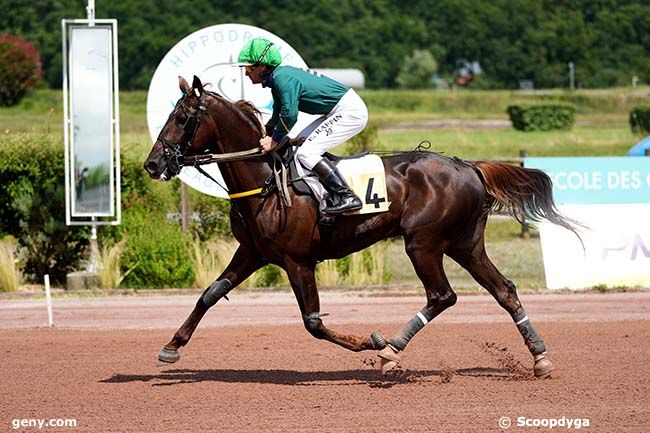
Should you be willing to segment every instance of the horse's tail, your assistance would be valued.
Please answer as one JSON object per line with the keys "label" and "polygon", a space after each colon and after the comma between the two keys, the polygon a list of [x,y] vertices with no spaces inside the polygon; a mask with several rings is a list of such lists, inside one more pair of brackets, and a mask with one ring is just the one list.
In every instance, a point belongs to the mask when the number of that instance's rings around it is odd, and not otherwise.
{"label": "horse's tail", "polygon": [[488,196],[489,205],[493,211],[505,211],[510,214],[520,223],[539,222],[545,220],[563,227],[575,233],[582,242],[577,230],[584,227],[582,224],[561,214],[556,207],[552,195],[552,182],[549,176],[541,170],[520,167],[504,163],[485,161],[474,161],[470,163],[479,171]]}

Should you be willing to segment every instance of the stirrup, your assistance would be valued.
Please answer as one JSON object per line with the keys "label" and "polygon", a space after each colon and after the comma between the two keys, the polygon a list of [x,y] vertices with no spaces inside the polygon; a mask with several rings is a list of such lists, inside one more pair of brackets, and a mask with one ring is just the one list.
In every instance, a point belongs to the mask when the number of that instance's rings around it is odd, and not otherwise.
{"label": "stirrup", "polygon": [[334,215],[343,214],[341,213],[356,211],[362,208],[363,205],[361,201],[357,196],[351,193],[342,199],[338,197],[339,199],[337,203],[323,207],[322,212],[326,214]]}

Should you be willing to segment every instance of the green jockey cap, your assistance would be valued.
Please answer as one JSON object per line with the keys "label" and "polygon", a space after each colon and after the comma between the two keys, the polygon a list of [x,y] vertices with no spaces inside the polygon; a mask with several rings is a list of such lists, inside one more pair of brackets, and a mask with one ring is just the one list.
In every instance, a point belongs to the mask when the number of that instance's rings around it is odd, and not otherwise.
{"label": "green jockey cap", "polygon": [[254,38],[245,43],[239,54],[238,61],[239,66],[243,66],[263,64],[275,67],[279,65],[282,62],[281,55],[277,47],[270,41],[264,38]]}

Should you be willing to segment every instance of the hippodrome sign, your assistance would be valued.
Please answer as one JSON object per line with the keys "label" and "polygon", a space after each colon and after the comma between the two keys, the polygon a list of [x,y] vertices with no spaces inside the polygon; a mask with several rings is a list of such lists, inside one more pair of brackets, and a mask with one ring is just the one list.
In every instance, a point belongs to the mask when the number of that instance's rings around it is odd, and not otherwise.
{"label": "hippodrome sign", "polygon": [[595,157],[575,158],[528,158],[523,162],[526,167],[543,169],[553,180],[553,195],[560,211],[566,215],[581,222],[590,229],[581,232],[585,250],[573,234],[568,231],[546,223],[540,224],[540,234],[547,284],[548,288],[582,288],[600,285],[650,286],[650,280],[650,170],[650,157]]}
{"label": "hippodrome sign", "polygon": [[[221,24],[204,28],[187,36],[175,45],[165,56],[154,73],[148,92],[147,109],[147,120],[151,138],[154,142],[181,94],[178,84],[178,76],[182,76],[190,81],[193,75],[197,75],[204,83],[211,83],[213,90],[231,100],[245,99],[253,103],[262,113],[264,123],[271,117],[273,101],[270,89],[252,83],[245,75],[243,69],[235,66],[240,49],[247,40],[256,37],[265,37],[276,44],[282,56],[282,64],[306,68],[306,64],[294,49],[277,36],[261,28],[239,24]],[[227,198],[227,193],[212,181],[192,167],[184,167],[179,176],[183,182],[204,193],[214,196]],[[296,124],[292,130],[294,134],[305,127],[316,117],[300,113]],[[216,164],[202,166],[210,175],[223,184],[223,179]]]}

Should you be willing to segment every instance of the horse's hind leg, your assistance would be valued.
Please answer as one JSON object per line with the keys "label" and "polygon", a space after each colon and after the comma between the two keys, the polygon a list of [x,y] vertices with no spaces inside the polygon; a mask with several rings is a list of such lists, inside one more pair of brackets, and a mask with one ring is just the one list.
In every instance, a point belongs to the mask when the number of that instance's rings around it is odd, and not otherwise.
{"label": "horse's hind leg", "polygon": [[457,248],[447,253],[462,266],[469,271],[476,281],[489,291],[501,306],[510,314],[534,359],[534,373],[537,378],[543,378],[548,377],[553,369],[552,363],[546,356],[546,347],[544,341],[534,329],[518,297],[514,283],[503,276],[489,258],[485,250],[484,239],[481,235],[480,240],[471,248],[463,250]]}
{"label": "horse's hind leg", "polygon": [[302,263],[297,263],[291,260],[287,259],[284,268],[286,271],[301,311],[304,325],[306,329],[313,337],[326,340],[339,345],[347,349],[354,351],[370,350],[375,348],[370,338],[338,333],[326,327],[323,323],[321,318],[319,297],[314,274],[315,265]]}
{"label": "horse's hind leg", "polygon": [[159,353],[158,366],[174,363],[180,359],[179,348],[187,344],[200,321],[208,310],[220,299],[226,296],[228,292],[242,282],[263,265],[261,257],[254,251],[240,244],[229,264],[220,276],[206,289],[198,300],[192,312],[175,334],[171,341],[164,346]]}
{"label": "horse's hind leg", "polygon": [[411,260],[417,275],[424,284],[427,300],[426,306],[411,319],[401,331],[388,341],[378,332],[373,333],[372,338],[375,346],[382,349],[379,354],[382,359],[382,372],[385,373],[396,366],[400,359],[397,353],[405,349],[411,338],[427,324],[445,310],[455,304],[457,298],[448,281],[443,266],[441,248],[443,244],[427,237],[421,241],[412,239],[406,241],[406,252]]}

